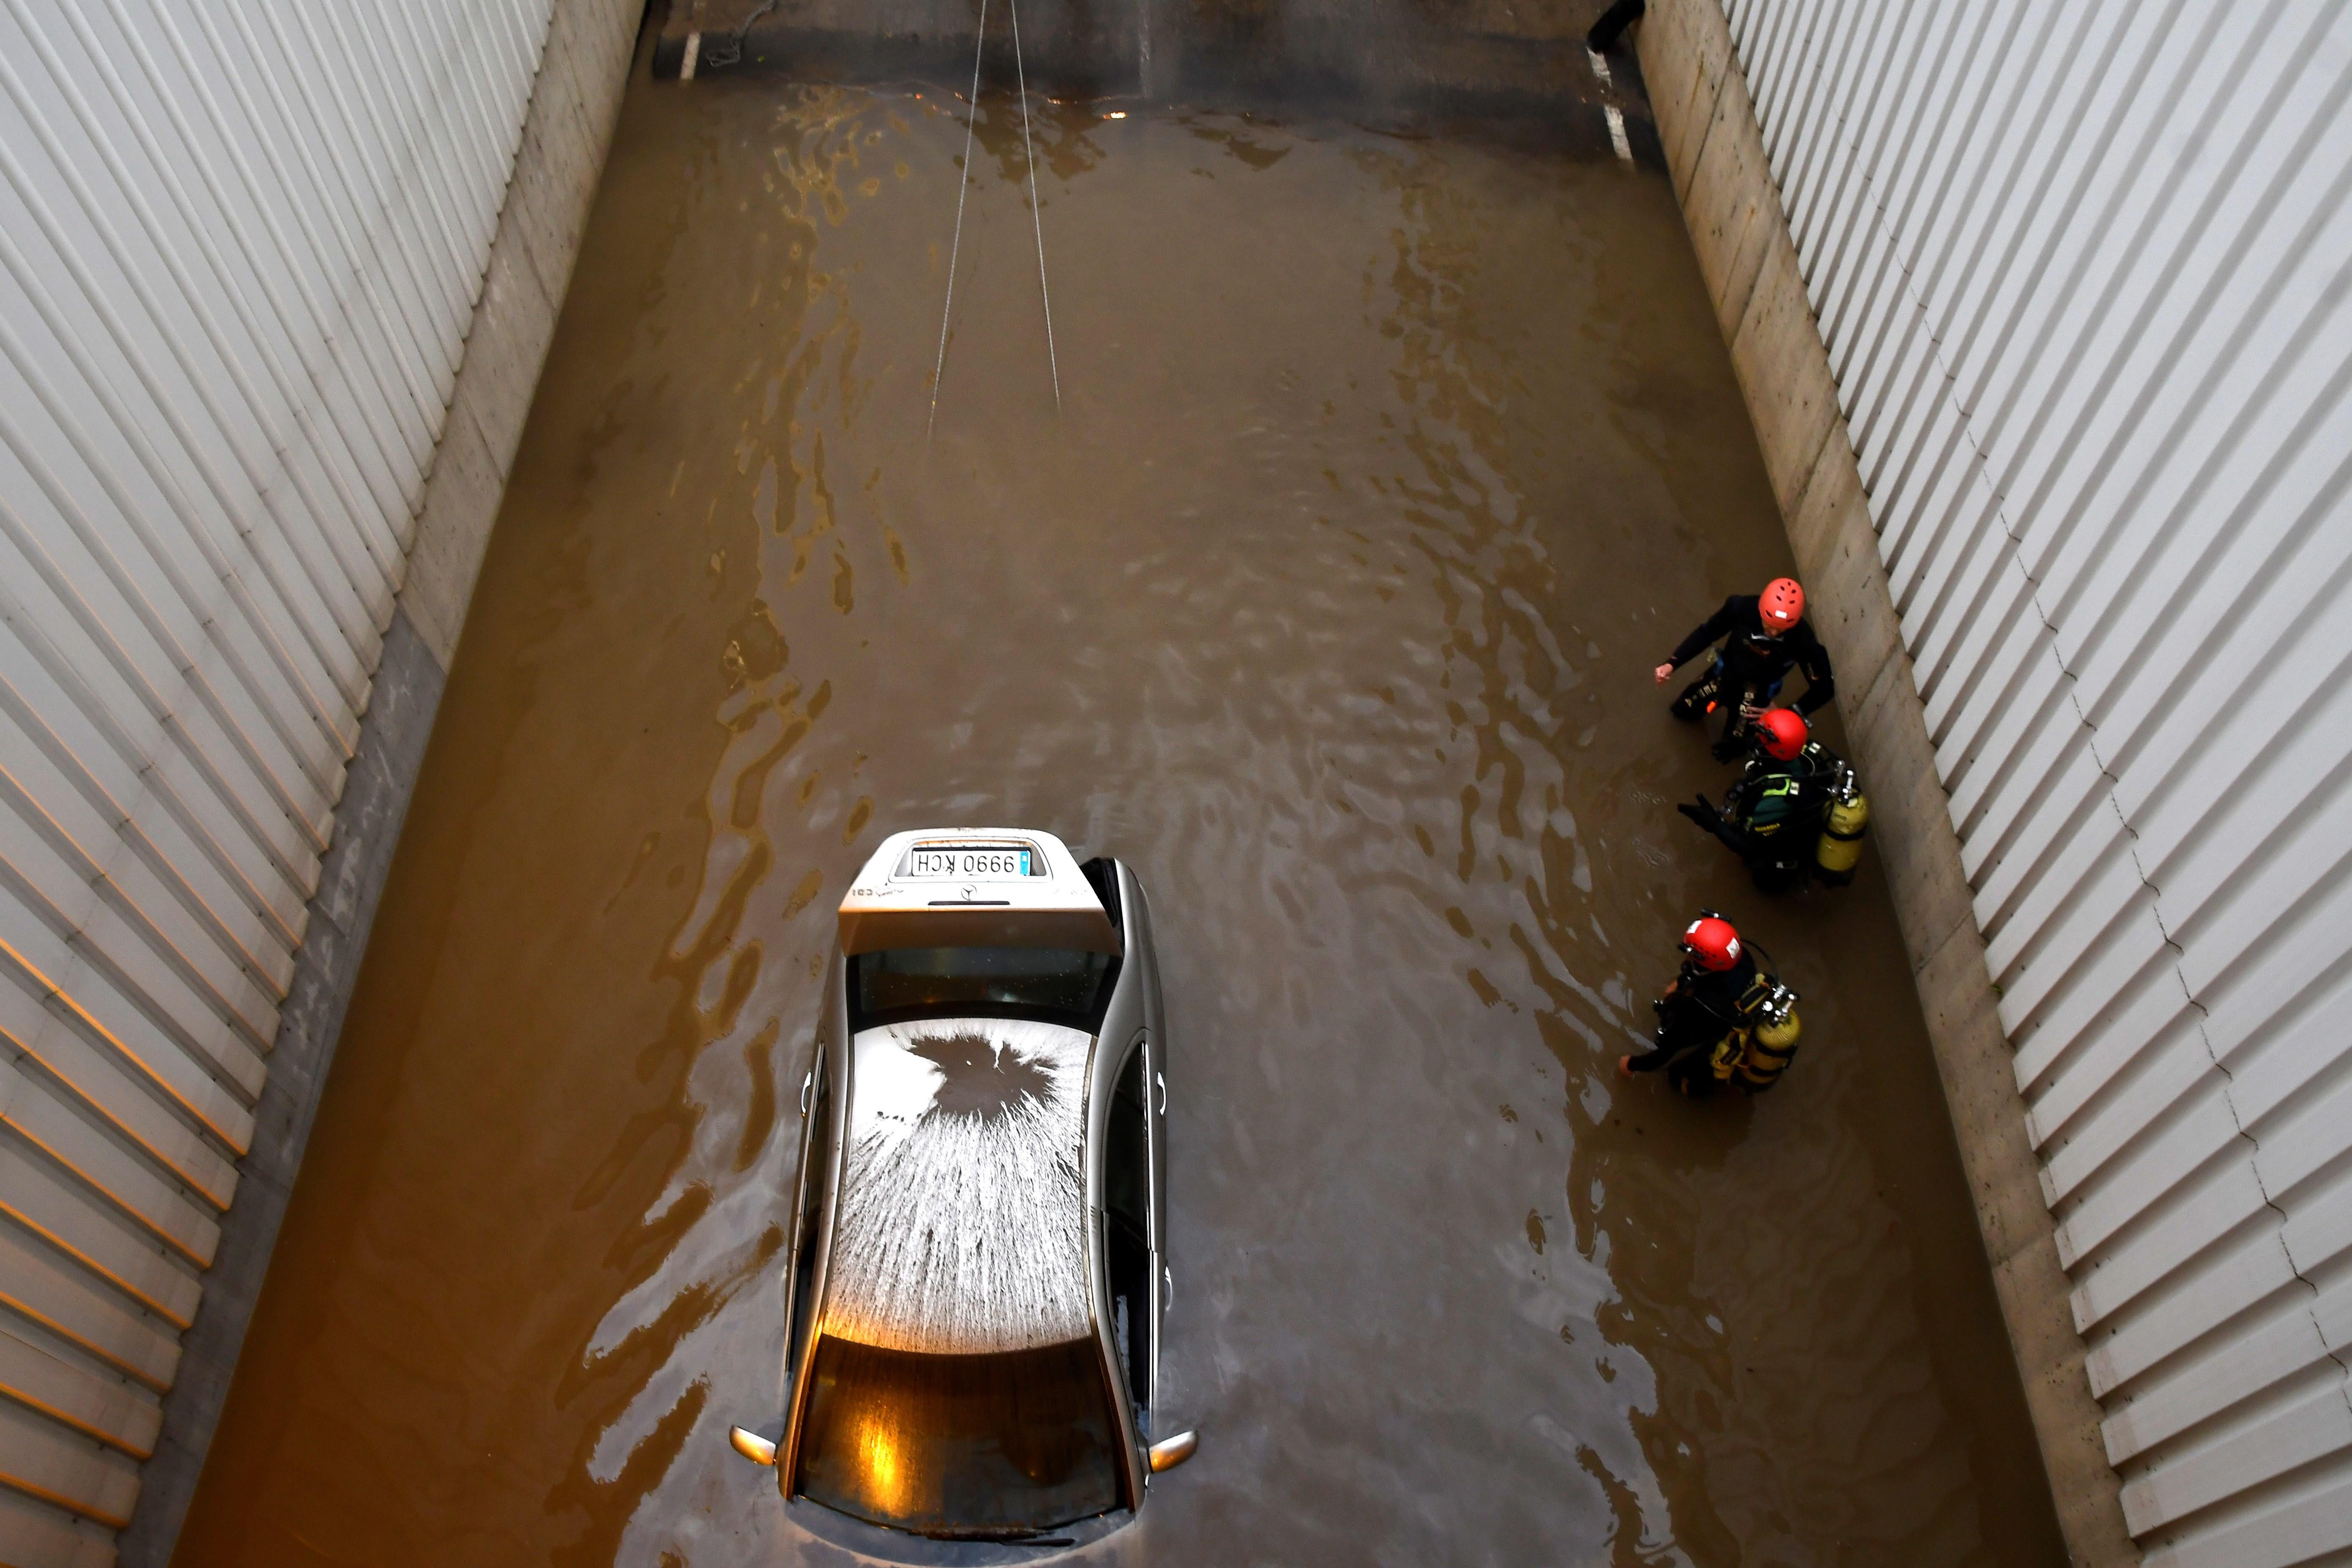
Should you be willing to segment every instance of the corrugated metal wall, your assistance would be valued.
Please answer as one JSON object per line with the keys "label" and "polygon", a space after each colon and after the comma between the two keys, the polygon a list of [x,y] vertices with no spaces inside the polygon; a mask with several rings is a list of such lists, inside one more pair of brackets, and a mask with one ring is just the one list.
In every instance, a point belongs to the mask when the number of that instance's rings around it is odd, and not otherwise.
{"label": "corrugated metal wall", "polygon": [[0,1563],[110,1562],[105,1530],[126,1520],[247,1143],[277,1020],[478,294],[548,28],[549,0],[0,0]]}
{"label": "corrugated metal wall", "polygon": [[2151,1563],[2240,1568],[2347,1559],[2352,1531],[2352,7],[2334,0],[2224,6],[2212,0],[1729,0],[1726,6],[1856,450],[1971,884],[2023,1098],[2130,1526]]}

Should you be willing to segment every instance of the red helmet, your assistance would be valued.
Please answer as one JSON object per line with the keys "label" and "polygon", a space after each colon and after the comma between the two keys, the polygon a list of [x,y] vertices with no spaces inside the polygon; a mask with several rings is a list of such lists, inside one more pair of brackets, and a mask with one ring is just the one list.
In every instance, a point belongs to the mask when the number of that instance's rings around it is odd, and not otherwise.
{"label": "red helmet", "polygon": [[1798,757],[1809,742],[1809,726],[1805,719],[1792,710],[1776,707],[1767,710],[1757,717],[1754,726],[1763,751],[1775,760],[1791,761]]}
{"label": "red helmet", "polygon": [[1718,916],[1705,913],[1686,927],[1680,945],[1706,969],[1719,972],[1733,969],[1740,957],[1741,942],[1734,926]]}
{"label": "red helmet", "polygon": [[1792,578],[1781,577],[1769,582],[1759,598],[1759,615],[1766,630],[1776,635],[1795,626],[1802,617],[1805,606],[1804,595],[1801,585]]}

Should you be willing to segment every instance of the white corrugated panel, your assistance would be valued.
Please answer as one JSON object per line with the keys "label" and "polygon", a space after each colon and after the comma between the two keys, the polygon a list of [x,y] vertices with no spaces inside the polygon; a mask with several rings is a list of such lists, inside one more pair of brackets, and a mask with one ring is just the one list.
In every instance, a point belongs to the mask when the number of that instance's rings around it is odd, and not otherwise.
{"label": "white corrugated panel", "polygon": [[501,208],[550,20],[549,0],[0,0],[0,1562],[110,1562],[104,1531],[127,1518],[247,1145],[285,992]]}
{"label": "white corrugated panel", "polygon": [[2262,1568],[2352,1553],[2352,7],[2337,0],[2225,6],[2212,0],[1728,0],[1726,8],[1840,390],[1964,853],[2082,1331],[2130,1527],[2151,1563]]}

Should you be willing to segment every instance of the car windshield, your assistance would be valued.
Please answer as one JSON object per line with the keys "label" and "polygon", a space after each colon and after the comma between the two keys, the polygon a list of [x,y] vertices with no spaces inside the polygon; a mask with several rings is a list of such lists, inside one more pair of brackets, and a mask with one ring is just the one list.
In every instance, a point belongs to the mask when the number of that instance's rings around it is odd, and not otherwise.
{"label": "car windshield", "polygon": [[1122,1501],[1113,1419],[1097,1342],[1082,1339],[1025,1350],[979,1354],[929,1354],[884,1349],[826,1335],[815,1353],[800,1446],[796,1492],[820,1503],[875,1523],[933,1536],[1012,1535],[1054,1528],[1111,1510]]}
{"label": "car windshield", "polygon": [[1032,1017],[1092,1031],[1097,1021],[1114,962],[1106,954],[1072,950],[1017,947],[930,947],[896,949],[858,954],[850,959],[853,1029],[929,1017],[985,1016]]}

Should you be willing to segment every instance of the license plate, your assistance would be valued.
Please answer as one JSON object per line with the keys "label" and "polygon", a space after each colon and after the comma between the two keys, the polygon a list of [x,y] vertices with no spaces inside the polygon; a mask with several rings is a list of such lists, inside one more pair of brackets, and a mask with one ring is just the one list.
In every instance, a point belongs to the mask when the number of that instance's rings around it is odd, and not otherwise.
{"label": "license plate", "polygon": [[1025,846],[962,845],[945,847],[919,847],[909,851],[900,876],[903,879],[963,880],[1024,878],[1033,875],[1033,851]]}

